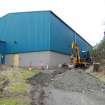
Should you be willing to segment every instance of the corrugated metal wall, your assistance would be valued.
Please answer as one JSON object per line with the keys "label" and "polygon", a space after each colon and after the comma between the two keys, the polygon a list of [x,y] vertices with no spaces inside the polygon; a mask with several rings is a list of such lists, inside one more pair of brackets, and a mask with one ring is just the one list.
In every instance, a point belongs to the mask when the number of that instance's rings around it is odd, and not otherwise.
{"label": "corrugated metal wall", "polygon": [[0,54],[4,54],[5,53],[6,43],[2,41],[0,41]]}
{"label": "corrugated metal wall", "polygon": [[12,53],[23,52],[40,51],[44,51],[49,50],[50,44],[49,44],[50,30],[49,28],[50,24],[50,20],[49,16],[50,12],[43,12],[39,11],[41,12],[37,12],[15,13],[9,14],[3,17],[0,25],[0,38],[1,40],[5,40],[7,44],[7,48],[6,53]]}
{"label": "corrugated metal wall", "polygon": [[91,46],[79,36],[71,29],[61,20],[57,17],[56,18],[55,14],[51,14],[51,50],[58,52],[64,53],[67,54],[71,54],[71,45],[72,43],[75,39],[75,34],[76,36],[76,41],[79,46],[81,50],[85,50],[86,51],[92,49],[92,46]]}
{"label": "corrugated metal wall", "polygon": [[59,20],[52,14],[51,15],[52,22],[51,20],[52,24],[51,22],[51,50],[58,52],[65,53],[67,54],[71,52],[70,50],[72,49],[70,48],[71,44],[72,40],[73,42],[74,32],[67,27]]}
{"label": "corrugated metal wall", "polygon": [[[41,51],[48,51],[50,50],[66,54],[70,54],[71,52],[71,44],[74,39],[75,35],[75,32],[71,29],[62,21],[57,17],[50,11],[39,11],[35,12],[27,12],[15,13],[9,14],[1,18],[0,25],[0,39],[6,41],[6,53],[16,53]],[[79,45],[81,50],[87,50],[91,48],[91,46],[79,36],[77,34],[76,39],[76,40]]]}

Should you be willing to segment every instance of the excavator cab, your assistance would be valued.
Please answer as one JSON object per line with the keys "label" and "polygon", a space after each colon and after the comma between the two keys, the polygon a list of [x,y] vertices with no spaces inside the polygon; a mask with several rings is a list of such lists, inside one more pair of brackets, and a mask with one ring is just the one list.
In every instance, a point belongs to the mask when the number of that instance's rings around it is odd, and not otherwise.
{"label": "excavator cab", "polygon": [[90,55],[90,52],[88,51],[81,51],[80,53],[80,57],[82,62],[87,62],[88,64],[92,64],[92,59]]}

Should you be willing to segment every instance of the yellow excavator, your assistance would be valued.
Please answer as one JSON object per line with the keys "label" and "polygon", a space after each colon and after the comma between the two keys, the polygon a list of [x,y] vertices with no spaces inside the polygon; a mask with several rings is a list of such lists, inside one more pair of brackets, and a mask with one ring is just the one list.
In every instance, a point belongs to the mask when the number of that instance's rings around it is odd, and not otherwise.
{"label": "yellow excavator", "polygon": [[80,49],[76,42],[73,42],[72,45],[72,56],[73,54],[72,61],[73,65],[77,68],[78,67],[87,67],[91,64],[91,60],[92,61],[90,56],[89,51],[81,51],[80,53]]}

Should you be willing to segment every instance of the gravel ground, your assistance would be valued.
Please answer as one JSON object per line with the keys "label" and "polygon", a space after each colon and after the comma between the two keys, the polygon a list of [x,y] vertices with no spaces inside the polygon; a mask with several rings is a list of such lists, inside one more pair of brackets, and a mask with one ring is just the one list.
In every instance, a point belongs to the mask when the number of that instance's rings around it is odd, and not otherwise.
{"label": "gravel ground", "polygon": [[105,91],[105,85],[101,82],[95,78],[93,77],[81,70],[72,70],[72,71],[61,69],[63,70],[55,70],[54,72],[48,73],[43,73],[35,77],[29,79],[29,82],[33,85],[31,90],[30,94],[32,98],[32,105],[105,105],[105,94],[104,89]]}
{"label": "gravel ground", "polygon": [[96,78],[91,76],[91,75],[85,73],[84,71],[79,70],[77,71],[68,71],[62,74],[57,75],[54,79],[50,85],[50,86],[54,86],[52,87],[65,90],[72,91],[82,92],[86,91],[84,92],[89,91],[101,91],[102,89],[102,92],[105,88],[105,85],[97,79]]}
{"label": "gravel ground", "polygon": [[83,93],[85,94],[77,92],[65,91],[57,89],[51,88],[45,88],[45,92],[47,95],[44,99],[44,105],[105,105],[105,96],[101,95],[103,94],[97,95],[95,93],[95,95],[91,93],[89,94]]}

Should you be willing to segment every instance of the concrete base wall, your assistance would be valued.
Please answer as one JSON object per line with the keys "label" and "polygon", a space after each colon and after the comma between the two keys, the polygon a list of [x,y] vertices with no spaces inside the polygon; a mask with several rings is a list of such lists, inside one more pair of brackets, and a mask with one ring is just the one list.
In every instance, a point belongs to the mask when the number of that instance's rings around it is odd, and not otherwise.
{"label": "concrete base wall", "polygon": [[50,52],[49,56],[50,58],[50,66],[58,66],[59,64],[63,64],[64,63],[69,64],[70,60],[70,56],[58,53],[54,52]]}
{"label": "concrete base wall", "polygon": [[47,66],[45,65],[51,66],[53,67],[54,65],[54,67],[60,65],[58,64],[69,63],[69,58],[71,58],[67,55],[62,54],[49,51],[45,51],[47,52],[36,52],[28,53],[14,54],[9,54],[5,56],[5,64],[13,65],[18,66],[24,66],[28,67],[29,65],[36,66],[42,65]]}
{"label": "concrete base wall", "polygon": [[9,54],[5,56],[5,64],[12,65],[14,64],[14,59],[13,61],[14,55],[15,54]]}

